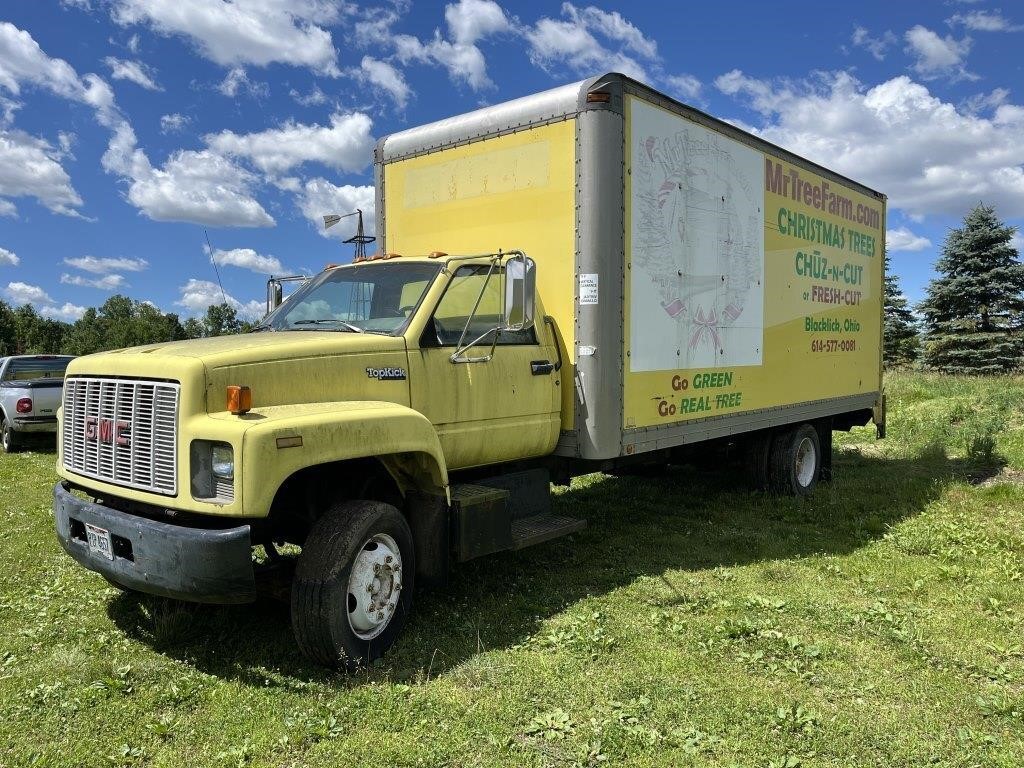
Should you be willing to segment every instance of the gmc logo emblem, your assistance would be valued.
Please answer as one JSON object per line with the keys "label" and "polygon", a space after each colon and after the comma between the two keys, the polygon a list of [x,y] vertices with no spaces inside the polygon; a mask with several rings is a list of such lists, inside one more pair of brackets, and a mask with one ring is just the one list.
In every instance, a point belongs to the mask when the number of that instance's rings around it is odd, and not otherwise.
{"label": "gmc logo emblem", "polygon": [[126,447],[130,446],[131,430],[130,422],[119,420],[105,419],[94,417],[86,417],[85,426],[85,437],[87,441],[108,444],[115,444],[119,446]]}

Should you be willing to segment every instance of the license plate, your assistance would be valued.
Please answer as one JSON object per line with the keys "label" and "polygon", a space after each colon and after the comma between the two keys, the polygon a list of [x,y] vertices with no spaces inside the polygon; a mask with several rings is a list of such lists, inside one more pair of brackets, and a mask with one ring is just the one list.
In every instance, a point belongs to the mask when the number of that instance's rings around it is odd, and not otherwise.
{"label": "license plate", "polygon": [[113,560],[114,556],[112,548],[112,541],[109,531],[91,524],[85,524],[89,551],[104,557],[109,560]]}

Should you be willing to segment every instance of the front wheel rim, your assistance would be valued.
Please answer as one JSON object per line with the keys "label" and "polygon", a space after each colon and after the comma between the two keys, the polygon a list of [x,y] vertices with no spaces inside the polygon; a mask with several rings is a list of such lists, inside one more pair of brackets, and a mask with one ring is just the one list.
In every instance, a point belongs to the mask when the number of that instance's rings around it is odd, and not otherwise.
{"label": "front wheel rim", "polygon": [[811,484],[816,470],[816,454],[813,442],[809,437],[804,437],[798,444],[795,457],[795,472],[797,481],[800,487],[806,488]]}
{"label": "front wheel rim", "polygon": [[371,640],[383,632],[395,614],[400,598],[403,577],[401,552],[395,540],[387,534],[379,533],[371,537],[361,546],[354,559],[348,582],[347,599],[347,614],[350,627],[355,635],[364,640]]}

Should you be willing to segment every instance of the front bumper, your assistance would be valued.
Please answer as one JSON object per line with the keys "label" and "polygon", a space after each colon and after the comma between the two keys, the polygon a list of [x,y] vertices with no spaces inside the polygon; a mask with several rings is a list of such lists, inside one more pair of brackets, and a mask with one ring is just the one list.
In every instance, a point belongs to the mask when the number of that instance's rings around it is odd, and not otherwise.
{"label": "front bumper", "polygon": [[[72,494],[64,482],[54,486],[54,511],[57,535],[63,547],[79,564],[133,590],[194,602],[226,604],[247,603],[256,599],[255,579],[251,553],[250,525],[221,529],[202,529],[171,524],[140,517],[84,500]],[[111,560],[90,550],[86,540],[85,524],[92,524],[110,532],[115,556]]]}
{"label": "front bumper", "polygon": [[56,416],[50,417],[19,417],[15,416],[12,421],[12,426],[15,432],[48,433],[57,433],[57,420]]}

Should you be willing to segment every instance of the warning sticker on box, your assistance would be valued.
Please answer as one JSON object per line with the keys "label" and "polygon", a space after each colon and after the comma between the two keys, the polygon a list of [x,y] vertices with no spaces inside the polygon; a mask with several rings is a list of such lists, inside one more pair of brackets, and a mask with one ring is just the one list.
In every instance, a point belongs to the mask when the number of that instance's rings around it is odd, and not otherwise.
{"label": "warning sticker on box", "polygon": [[598,274],[595,273],[591,274],[579,274],[579,305],[597,305],[599,297],[598,282]]}

